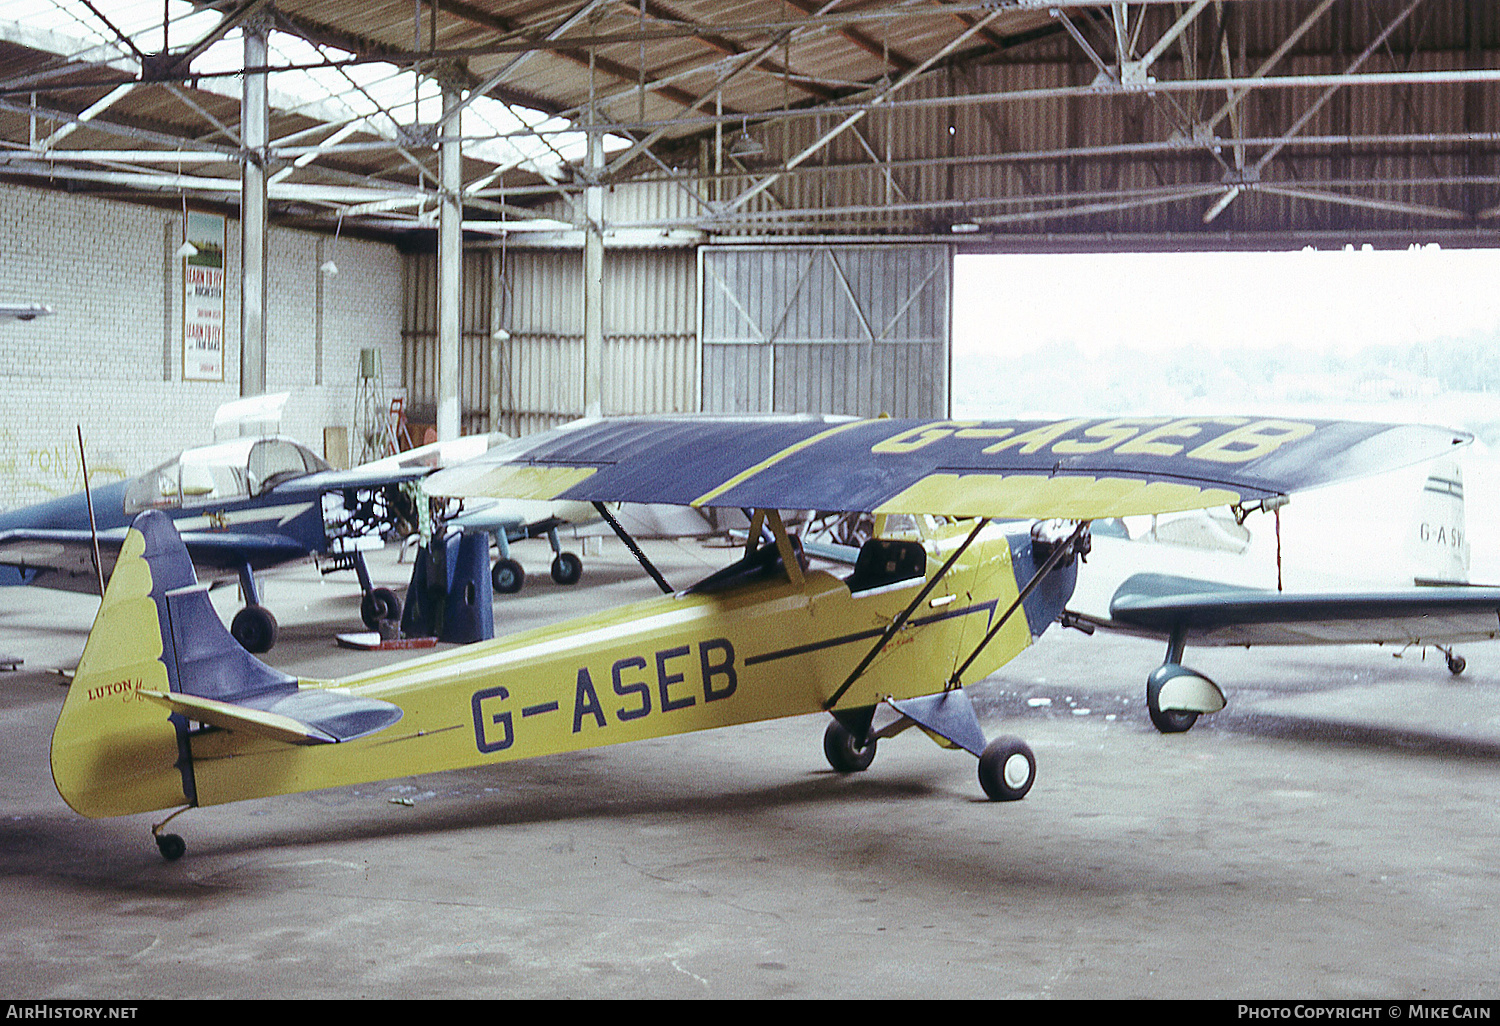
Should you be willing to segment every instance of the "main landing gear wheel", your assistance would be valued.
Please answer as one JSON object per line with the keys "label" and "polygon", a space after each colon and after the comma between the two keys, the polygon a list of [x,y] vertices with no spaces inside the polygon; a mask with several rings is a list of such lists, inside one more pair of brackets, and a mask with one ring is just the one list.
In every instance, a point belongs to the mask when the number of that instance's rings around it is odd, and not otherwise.
{"label": "main landing gear wheel", "polygon": [[1154,678],[1147,681],[1147,703],[1150,719],[1159,732],[1166,734],[1186,732],[1195,724],[1200,714],[1196,712],[1179,710],[1162,710],[1159,705],[1161,688],[1165,682]]}
{"label": "main landing gear wheel", "polygon": [[401,603],[395,592],[387,588],[375,588],[363,597],[361,604],[361,616],[366,627],[374,631],[382,621],[399,621],[401,614]]}
{"label": "main landing gear wheel", "polygon": [[1447,666],[1451,674],[1456,675],[1462,674],[1466,667],[1466,661],[1464,657],[1450,652],[1445,653]]}
{"label": "main landing gear wheel", "polygon": [[166,861],[176,861],[186,852],[186,844],[181,836],[174,834],[154,835],[161,854]]}
{"label": "main landing gear wheel", "polygon": [[492,583],[494,590],[498,593],[510,594],[519,591],[523,584],[525,575],[523,569],[519,563],[510,559],[499,559],[492,570]]}
{"label": "main landing gear wheel", "polygon": [[230,633],[234,638],[246,651],[257,654],[267,652],[274,646],[277,636],[277,621],[269,610],[259,605],[250,605],[239,611],[231,622]]}
{"label": "main landing gear wheel", "polygon": [[560,585],[571,585],[577,583],[582,573],[582,561],[577,555],[567,552],[561,552],[553,560],[550,570],[553,580]]}
{"label": "main landing gear wheel", "polygon": [[1024,798],[1034,782],[1036,774],[1035,756],[1028,745],[1018,737],[1004,736],[989,742],[979,759],[978,776],[981,787],[992,801],[1015,801]]}
{"label": "main landing gear wheel", "polygon": [[876,741],[872,739],[863,747],[858,747],[854,735],[837,720],[832,720],[825,731],[823,746],[825,755],[832,768],[841,773],[864,771],[871,764],[876,753]]}

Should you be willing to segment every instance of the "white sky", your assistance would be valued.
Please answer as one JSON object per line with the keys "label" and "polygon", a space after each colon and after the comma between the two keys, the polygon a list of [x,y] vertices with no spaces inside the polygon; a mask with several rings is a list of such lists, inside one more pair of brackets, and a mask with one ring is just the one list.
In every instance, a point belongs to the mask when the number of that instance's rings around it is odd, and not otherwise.
{"label": "white sky", "polygon": [[[1493,338],[1500,347],[1500,250],[1442,250],[1432,247],[1414,251],[981,256],[960,256],[954,265],[954,416],[1092,415],[1091,403],[1111,396],[1099,383],[1124,382],[1125,391],[1168,371],[1110,349],[1167,352],[1193,342],[1217,352],[1313,344],[1347,352],[1378,343],[1399,346],[1444,339]],[[1284,517],[1288,566],[1312,573],[1338,567],[1356,576],[1407,572],[1399,554],[1426,467],[1298,495]],[[1477,393],[1322,407],[1307,415],[1435,423],[1474,430],[1482,440],[1462,452],[1473,582],[1500,583],[1500,535],[1494,513],[1500,506],[1500,397]],[[1232,388],[1205,396],[1192,410],[1242,413],[1263,407]],[[1015,378],[973,370],[996,366],[979,352],[1029,357],[1017,363]],[[1048,346],[1067,342],[1099,360],[1048,359]],[[1168,408],[1148,412],[1180,413],[1181,397],[1164,388]],[[1149,388],[1140,387],[1143,404],[1156,400]],[[1035,410],[1014,405],[1034,401]]]}
{"label": "white sky", "polygon": [[955,265],[954,315],[955,355],[996,347],[1020,355],[1066,340],[1087,354],[1123,345],[1147,351],[1174,349],[1190,342],[1215,348],[1261,348],[1310,343],[1346,351],[1373,344],[1401,344],[1500,332],[1500,250],[1443,250],[1433,247],[1393,251],[1305,251],[1290,253],[1206,253],[959,256]]}

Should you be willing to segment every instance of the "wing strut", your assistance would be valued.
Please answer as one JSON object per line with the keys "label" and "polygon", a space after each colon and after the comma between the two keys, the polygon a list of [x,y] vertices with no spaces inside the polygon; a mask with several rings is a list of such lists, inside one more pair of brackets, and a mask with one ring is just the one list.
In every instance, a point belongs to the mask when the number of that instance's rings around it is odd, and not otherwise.
{"label": "wing strut", "polygon": [[657,584],[663,593],[671,594],[673,590],[635,541],[611,513],[603,502],[595,501],[592,505]]}
{"label": "wing strut", "polygon": [[962,544],[958,547],[941,568],[925,585],[902,613],[897,616],[885,630],[876,643],[843,683],[824,704],[825,710],[830,710],[863,673],[884,647],[905,624],[910,617],[931,592],[937,586],[982,530],[990,522],[988,518],[981,518]]}
{"label": "wing strut", "polygon": [[1080,521],[1066,542],[1055,547],[1044,563],[1030,579],[1004,613],[995,623],[971,654],[948,680],[949,688],[961,686],[961,676],[1021,606],[1025,600],[1046,575],[1053,571],[1065,556],[1072,555],[1082,535],[1088,530],[1089,520]]}

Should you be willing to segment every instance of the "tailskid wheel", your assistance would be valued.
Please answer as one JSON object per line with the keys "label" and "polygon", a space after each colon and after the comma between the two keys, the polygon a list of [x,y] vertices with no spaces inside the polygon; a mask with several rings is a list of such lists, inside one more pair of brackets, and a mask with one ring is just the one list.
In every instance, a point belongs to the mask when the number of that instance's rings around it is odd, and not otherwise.
{"label": "tailskid wheel", "polygon": [[523,569],[519,563],[512,559],[502,558],[495,565],[492,570],[492,584],[495,592],[509,594],[519,591],[523,584],[525,575]]}
{"label": "tailskid wheel", "polygon": [[863,747],[859,747],[853,734],[837,720],[832,720],[825,731],[824,740],[824,753],[832,768],[841,773],[864,771],[871,764],[876,753],[876,741],[872,739]]}
{"label": "tailskid wheel", "polygon": [[168,861],[176,861],[185,853],[186,845],[182,837],[175,834],[159,834],[154,836],[162,857]]}
{"label": "tailskid wheel", "polygon": [[1015,801],[1024,798],[1034,782],[1036,774],[1035,756],[1028,745],[1018,737],[1002,736],[989,742],[979,759],[978,774],[981,787],[992,801]]}
{"label": "tailskid wheel", "polygon": [[569,552],[560,552],[554,559],[550,567],[552,579],[559,585],[573,585],[581,578],[582,570],[582,562],[578,556]]}

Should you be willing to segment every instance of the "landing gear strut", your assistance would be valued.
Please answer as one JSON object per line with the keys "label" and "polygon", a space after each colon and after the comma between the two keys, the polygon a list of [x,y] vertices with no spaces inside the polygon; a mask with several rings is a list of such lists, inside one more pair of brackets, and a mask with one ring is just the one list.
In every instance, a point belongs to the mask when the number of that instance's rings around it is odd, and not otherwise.
{"label": "landing gear strut", "polygon": [[1187,630],[1183,625],[1172,630],[1164,663],[1147,678],[1146,701],[1150,719],[1159,732],[1168,734],[1185,732],[1192,728],[1201,714],[1211,714],[1224,708],[1226,702],[1222,691],[1215,683],[1196,671],[1181,665]]}
{"label": "landing gear strut", "polygon": [[842,774],[867,770],[876,755],[877,742],[917,725],[932,736],[978,756],[978,780],[989,800],[1003,802],[1022,800],[1036,779],[1036,759],[1030,747],[1017,736],[1002,736],[986,742],[967,696],[958,689],[910,700],[887,699],[885,703],[900,715],[877,730],[874,725],[876,707],[839,710],[824,732],[823,751],[831,767]]}

